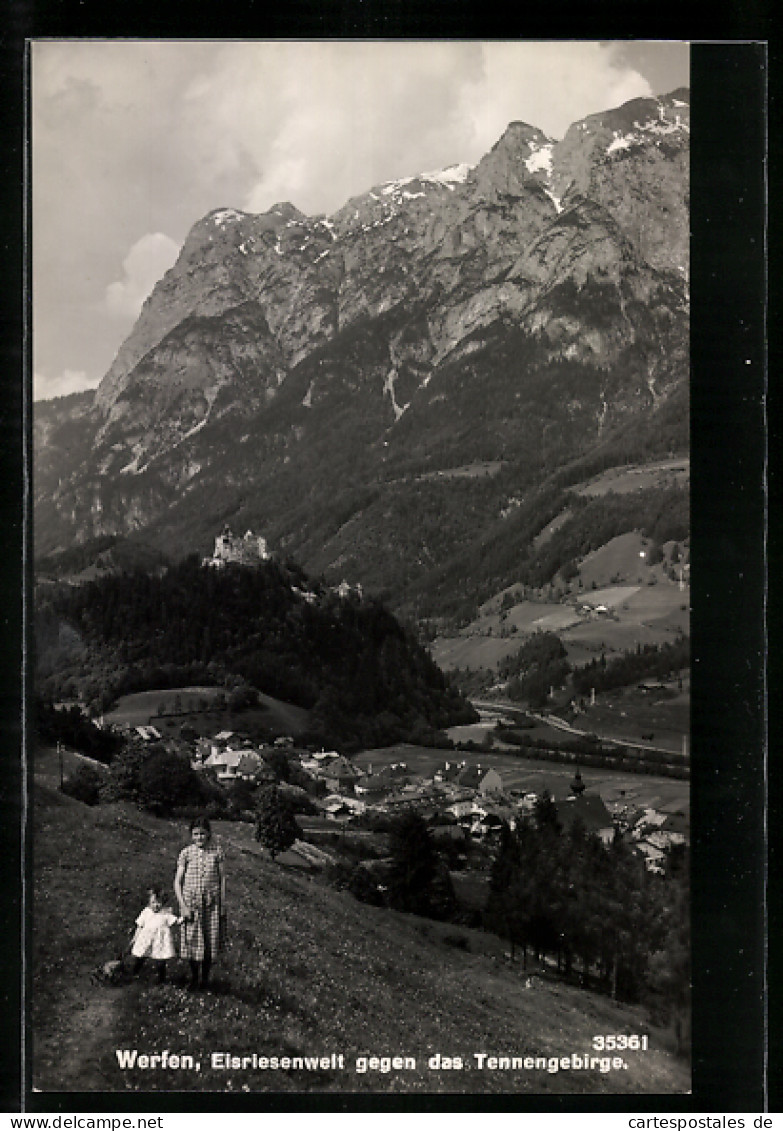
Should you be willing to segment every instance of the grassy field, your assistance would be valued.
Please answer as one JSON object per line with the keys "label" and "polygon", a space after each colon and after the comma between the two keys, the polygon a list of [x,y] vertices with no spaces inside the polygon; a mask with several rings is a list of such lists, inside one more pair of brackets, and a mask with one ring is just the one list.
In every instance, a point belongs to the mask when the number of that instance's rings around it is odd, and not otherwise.
{"label": "grassy field", "polygon": [[[688,633],[690,596],[687,586],[683,591],[666,576],[660,564],[649,566],[643,557],[647,544],[640,534],[631,533],[618,536],[580,561],[579,576],[573,580],[563,601],[548,600],[544,592],[525,595],[518,586],[505,590],[481,606],[478,617],[456,636],[438,638],[431,647],[434,658],[445,671],[457,668],[494,669],[499,661],[517,651],[525,637],[537,631],[553,631],[561,637],[572,663],[583,664],[601,650],[611,654],[646,644],[660,644],[674,639],[678,633]],[[588,618],[578,613],[578,606],[590,604],[593,608],[603,604],[612,616],[596,615]],[[514,603],[503,609],[502,604],[510,593]]]}
{"label": "grassy field", "polygon": [[[431,775],[446,759],[498,770],[505,789],[541,792],[546,788],[555,799],[568,797],[574,774],[574,765],[529,760],[495,751],[483,752],[441,751],[405,744],[367,751],[355,756],[353,760],[364,769],[370,764],[376,771],[394,762],[405,761],[411,774]],[[606,802],[622,799],[629,804],[657,808],[667,812],[688,812],[690,791],[688,781],[601,769],[580,767],[583,780],[590,791],[599,793]],[[534,730],[525,733],[535,734]]]}
{"label": "grassy field", "polygon": [[[115,709],[105,715],[106,721],[113,724],[146,725],[150,723],[160,729],[177,728],[183,723],[187,723],[199,733],[211,736],[221,729],[243,730],[258,724],[277,734],[288,734],[295,737],[308,729],[309,712],[259,692],[259,708],[240,712],[219,711],[214,708],[214,701],[222,688],[190,686],[186,687],[141,692],[121,697]],[[172,712],[175,698],[179,698],[184,713],[178,718],[161,718],[158,713],[161,703],[167,712]],[[195,710],[198,700],[206,700],[211,708],[207,711]],[[191,702],[194,706],[193,712],[187,712]]]}
{"label": "grassy field", "polygon": [[587,496],[600,496],[608,493],[623,494],[639,490],[654,488],[661,488],[674,485],[685,486],[690,480],[690,459],[688,455],[644,464],[611,469],[572,489],[577,493]]}
{"label": "grassy field", "polygon": [[470,479],[497,475],[502,469],[503,461],[478,461],[473,463],[454,468],[445,469],[424,473],[416,477],[420,481],[433,481],[449,479]]}
{"label": "grassy field", "polygon": [[[260,857],[247,825],[216,825],[227,859],[230,940],[209,992],[187,993],[184,963],[172,960],[169,984],[157,987],[145,975],[116,986],[94,984],[90,972],[122,949],[151,881],[170,884],[176,857],[186,838],[184,826],[156,819],[123,804],[90,809],[41,783],[35,789],[35,816],[32,1031],[34,1088],[41,1091],[190,1091],[312,1093],[683,1093],[690,1087],[687,1067],[673,1055],[669,1035],[650,1028],[642,1008],[619,1005],[598,994],[553,981],[542,971],[531,978],[490,949],[485,934],[366,906],[312,878]],[[556,1057],[588,1054],[594,1033],[649,1033],[649,1051],[624,1053],[624,1067],[603,1072],[598,1068],[551,1071],[544,1067],[501,1071],[479,1068],[474,1054]],[[325,1067],[219,1067],[212,1053],[248,1057],[328,1057]],[[193,1057],[190,1067],[120,1068],[116,1050]],[[357,1070],[357,1059],[370,1056],[411,1058],[413,1066]],[[463,1070],[430,1069],[428,1059],[436,1054],[463,1057]]]}
{"label": "grassy field", "polygon": [[690,732],[690,703],[689,680],[684,680],[682,692],[659,693],[642,691],[636,686],[626,688],[598,697],[594,706],[589,706],[577,719],[575,725],[582,729],[620,740],[643,740],[646,736],[648,744],[678,753],[682,751],[683,735],[688,736]]}

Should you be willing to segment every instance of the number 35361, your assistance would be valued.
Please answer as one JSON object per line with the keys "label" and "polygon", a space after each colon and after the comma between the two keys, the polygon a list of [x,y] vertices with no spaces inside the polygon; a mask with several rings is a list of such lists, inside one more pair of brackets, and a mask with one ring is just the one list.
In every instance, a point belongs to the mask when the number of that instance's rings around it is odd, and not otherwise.
{"label": "number 35361", "polygon": [[648,1034],[609,1034],[607,1035],[597,1035],[592,1038],[592,1046],[595,1051],[630,1050],[648,1050]]}

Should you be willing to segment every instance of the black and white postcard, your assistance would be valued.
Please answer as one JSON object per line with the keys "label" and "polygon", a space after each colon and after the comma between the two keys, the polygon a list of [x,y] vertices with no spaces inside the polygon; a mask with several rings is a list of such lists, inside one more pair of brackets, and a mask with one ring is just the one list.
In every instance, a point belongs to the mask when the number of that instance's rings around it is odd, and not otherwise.
{"label": "black and white postcard", "polygon": [[[29,49],[31,344],[30,650],[26,750],[30,835],[26,1011],[29,1088],[40,1109],[68,1094],[194,1098],[270,1095],[319,1101],[465,1094],[524,1103],[689,1104],[717,1040],[712,962],[742,940],[720,892],[746,891],[737,872],[708,873],[734,859],[719,831],[738,797],[758,800],[734,844],[755,871],[763,801],[759,701],[726,670],[705,689],[720,643],[708,580],[730,626],[744,590],[751,607],[733,643],[758,626],[759,461],[748,430],[726,449],[725,394],[744,380],[754,406],[764,362],[752,320],[732,344],[712,327],[736,316],[704,311],[722,214],[691,151],[691,46],[683,41],[33,39]],[[737,219],[760,198],[755,180],[743,190],[743,149],[727,141]],[[751,530],[744,563],[720,509],[735,490]],[[753,312],[758,249],[743,245],[730,260]],[[746,712],[747,755],[726,765],[721,744]],[[756,1065],[757,1032],[731,1060]],[[751,953],[762,936],[744,915]]]}

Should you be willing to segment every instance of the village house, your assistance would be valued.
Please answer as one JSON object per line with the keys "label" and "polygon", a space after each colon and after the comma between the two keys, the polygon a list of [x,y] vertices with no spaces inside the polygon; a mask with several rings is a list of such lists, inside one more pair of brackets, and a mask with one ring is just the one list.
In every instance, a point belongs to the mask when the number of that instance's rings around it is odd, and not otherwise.
{"label": "village house", "polygon": [[649,871],[659,874],[664,874],[665,851],[645,841],[641,841],[636,843],[633,847],[636,852],[643,858],[645,865]]}
{"label": "village house", "polygon": [[588,833],[597,835],[604,844],[611,844],[615,834],[615,829],[613,819],[600,795],[583,792],[555,802],[558,820],[566,834],[578,819],[582,823]]}
{"label": "village house", "polygon": [[433,776],[433,780],[438,783],[455,782],[461,772],[466,768],[466,761],[456,762],[446,761],[436,769]]}
{"label": "village house", "polygon": [[365,811],[366,807],[364,802],[351,797],[338,794],[331,794],[315,802],[318,809],[328,818],[334,820],[344,820],[357,815]]}
{"label": "village house", "polygon": [[359,770],[343,756],[339,756],[330,760],[318,776],[324,780],[328,788],[335,791],[339,791],[348,789],[352,791],[359,776]]}
{"label": "village house", "polygon": [[157,741],[161,740],[162,736],[159,730],[155,727],[151,725],[138,725],[133,728],[135,733],[139,735],[144,741]]}
{"label": "village house", "polygon": [[499,834],[503,821],[498,815],[493,812],[486,812],[473,821],[470,830],[470,835],[476,839],[484,839],[493,835]]}
{"label": "village house", "polygon": [[503,789],[503,783],[500,775],[493,767],[486,771],[479,784],[479,792],[483,795],[493,795],[502,793]]}
{"label": "village house", "polygon": [[321,751],[300,757],[300,763],[303,769],[317,776],[323,776],[329,763],[340,757],[336,751]]}
{"label": "village house", "polygon": [[652,871],[662,873],[668,851],[674,847],[687,844],[689,839],[688,820],[684,813],[668,814],[648,808],[634,814],[629,824],[629,836],[632,846],[643,858],[648,869]]}
{"label": "village house", "polygon": [[457,777],[457,784],[478,791],[483,794],[496,793],[502,792],[503,786],[500,774],[492,768],[486,769],[479,764],[464,768]]}
{"label": "village house", "polygon": [[359,797],[364,797],[368,799],[378,799],[388,794],[392,788],[392,784],[388,778],[377,775],[366,775],[365,777],[356,780],[353,785],[354,793]]}
{"label": "village house", "polygon": [[455,817],[459,821],[467,820],[469,824],[472,823],[472,818],[474,802],[472,798],[464,798],[449,805],[445,811]]}
{"label": "village house", "polygon": [[353,813],[347,805],[346,806],[344,797],[333,795],[316,804],[318,808],[329,820],[339,821],[343,821],[349,818]]}
{"label": "village house", "polygon": [[416,811],[422,814],[434,811],[432,794],[425,787],[419,786],[413,790],[388,797],[382,805],[378,804],[376,808],[385,810],[389,812],[402,812],[408,809]]}
{"label": "village house", "polygon": [[251,749],[242,749],[236,750],[229,748],[221,749],[216,747],[203,762],[202,767],[215,770],[219,782],[225,782],[240,778],[246,780],[276,780],[274,774],[258,753]]}
{"label": "village house", "polygon": [[476,791],[485,772],[480,765],[470,765],[461,770],[456,779],[459,785]]}

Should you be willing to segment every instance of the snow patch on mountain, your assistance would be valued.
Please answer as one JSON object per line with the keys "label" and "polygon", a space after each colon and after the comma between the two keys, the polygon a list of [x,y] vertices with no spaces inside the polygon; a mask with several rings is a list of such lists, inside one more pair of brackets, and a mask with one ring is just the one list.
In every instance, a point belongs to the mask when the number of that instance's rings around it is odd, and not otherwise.
{"label": "snow patch on mountain", "polygon": [[[391,181],[380,187],[380,191],[383,196],[400,195],[407,199],[426,195],[422,192],[416,193],[403,193],[404,186],[409,185],[414,181],[439,185],[453,191],[456,185],[465,183],[472,167],[464,163],[459,163],[440,170],[421,173],[416,175]],[[379,199],[375,194],[371,194],[374,199]]]}
{"label": "snow patch on mountain", "polygon": [[617,151],[631,148],[633,141],[633,135],[621,135],[618,131],[614,131],[613,139],[607,148],[606,152],[611,153]]}
{"label": "snow patch on mountain", "polygon": [[552,171],[552,158],[553,142],[539,147],[531,142],[531,154],[525,159],[524,163],[529,172],[542,171],[549,175]]}
{"label": "snow patch on mountain", "polygon": [[420,179],[426,181],[432,182],[444,185],[453,191],[454,185],[465,183],[467,179],[472,167],[465,163],[459,163],[447,167],[439,171],[429,172],[421,174]]}
{"label": "snow patch on mountain", "polygon": [[392,367],[384,379],[383,394],[389,396],[395,416],[395,421],[398,421],[409,405],[400,406],[396,400],[395,389],[395,383],[398,374],[396,368]]}
{"label": "snow patch on mountain", "polygon": [[215,226],[222,228],[228,223],[232,223],[243,220],[243,214],[233,209],[222,209],[212,213],[211,218]]}
{"label": "snow patch on mountain", "polygon": [[556,195],[550,188],[544,187],[544,191],[546,194],[552,201],[558,214],[564,210],[561,202],[561,198]]}
{"label": "snow patch on mountain", "polygon": [[553,173],[553,157],[554,141],[540,146],[536,141],[530,141],[531,154],[523,161],[527,169],[532,174],[538,172],[544,174],[545,181],[542,186],[546,194],[552,201],[558,214],[562,211],[561,198],[555,193],[552,179]]}
{"label": "snow patch on mountain", "polygon": [[661,137],[690,132],[689,122],[683,119],[679,112],[669,116],[667,107],[659,102],[658,109],[658,118],[644,122],[634,121],[632,131],[625,133],[614,129],[612,139],[606,149],[607,154],[625,151],[648,144],[651,137],[656,139]]}

